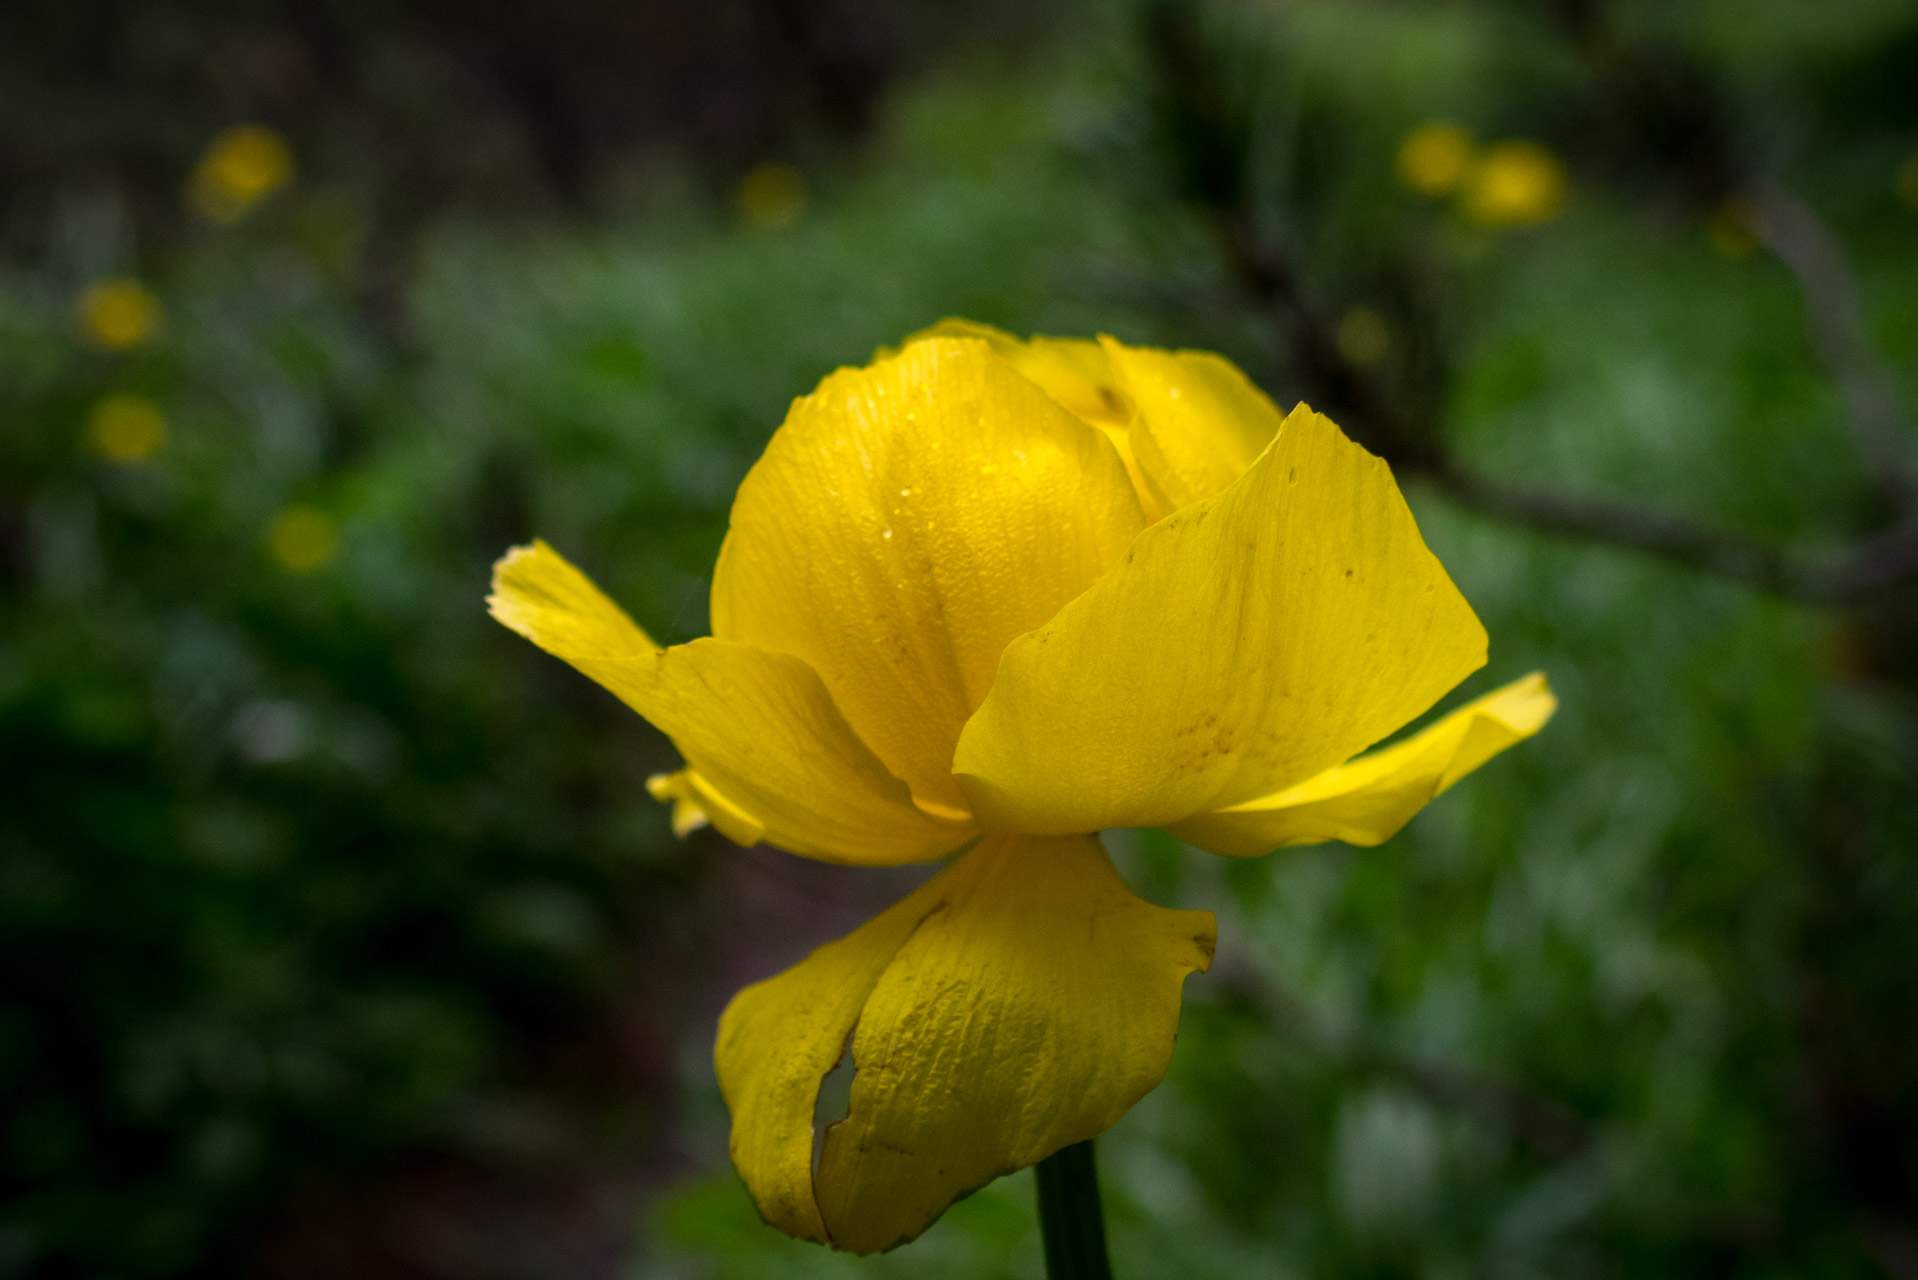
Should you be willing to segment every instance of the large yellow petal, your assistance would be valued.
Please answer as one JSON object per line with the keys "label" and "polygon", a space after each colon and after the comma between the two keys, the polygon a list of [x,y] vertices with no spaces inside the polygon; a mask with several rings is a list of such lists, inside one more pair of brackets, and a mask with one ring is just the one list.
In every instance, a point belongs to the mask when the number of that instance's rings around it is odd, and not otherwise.
{"label": "large yellow petal", "polygon": [[1422,540],[1385,464],[1345,438],[1331,422],[1301,406],[1258,461],[1225,491],[1174,513],[1140,534],[1120,564],[1049,622],[1008,645],[992,692],[964,730],[954,764],[979,819],[989,829],[1055,834],[1123,826],[1164,826],[1276,792],[1339,764],[1409,721],[1485,660],[1485,631]]}
{"label": "large yellow petal", "polygon": [[913,803],[907,786],[889,771],[849,727],[817,675],[799,658],[708,638],[661,650],[581,573],[544,542],[514,549],[496,565],[490,607],[495,618],[603,685],[672,738],[699,781],[693,796],[729,837],[749,840],[755,833],[789,851],[838,862],[888,864],[941,857],[968,838],[965,824],[927,814]]}
{"label": "large yellow petal", "polygon": [[803,658],[818,674],[852,727],[930,811],[963,815],[965,801],[950,773],[953,746],[968,716],[986,695],[1005,643],[1049,618],[1120,556],[1144,519],[1120,459],[1105,438],[1016,373],[982,340],[935,337],[864,369],[839,371],[799,402],[740,488],[715,576],[712,615],[716,637]]}
{"label": "large yellow petal", "polygon": [[1259,856],[1275,848],[1337,840],[1360,846],[1375,846],[1390,837],[1436,796],[1506,748],[1538,732],[1558,705],[1542,673],[1534,673],[1465,705],[1404,742],[1351,761],[1278,793],[1171,825],[1171,833],[1203,850],[1234,856]]}
{"label": "large yellow petal", "polygon": [[[794,1233],[861,1254],[884,1250],[917,1236],[959,1195],[1106,1129],[1162,1078],[1174,1044],[1183,979],[1210,964],[1217,929],[1209,913],[1161,909],[1137,899],[1120,880],[1095,838],[993,837],[877,919],[783,974],[740,993],[723,1017],[716,1064],[734,1120],[733,1157],[769,1220]],[[813,1178],[811,1122],[821,1077],[837,1062],[849,1032],[855,1070],[847,1119],[827,1129]]]}
{"label": "large yellow petal", "polygon": [[1280,430],[1282,415],[1270,399],[1229,362],[1212,353],[1128,347],[1108,337],[1101,338],[1114,377],[1138,412],[1130,427],[1131,450],[1162,508],[1169,512],[1219,493],[1239,478]]}

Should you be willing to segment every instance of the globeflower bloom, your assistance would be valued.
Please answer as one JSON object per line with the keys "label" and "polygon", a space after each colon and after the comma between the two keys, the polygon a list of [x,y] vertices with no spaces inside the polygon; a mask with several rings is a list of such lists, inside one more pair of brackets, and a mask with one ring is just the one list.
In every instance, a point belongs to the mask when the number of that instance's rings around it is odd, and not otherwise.
{"label": "globeflower bloom", "polygon": [[225,129],[213,141],[191,171],[186,188],[188,202],[205,217],[220,224],[239,221],[261,201],[293,180],[294,166],[291,148],[277,131],[259,124],[240,124]]}
{"label": "globeflower bloom", "polygon": [[[739,489],[712,586],[712,637],[662,649],[559,554],[540,542],[511,551],[495,568],[495,617],[607,687],[672,738],[688,767],[652,782],[682,831],[707,820],[734,841],[865,866],[953,859],[940,874],[865,925],[734,998],[720,1022],[715,1066],[733,1118],[732,1158],[767,1220],[790,1234],[864,1254],[911,1240],[963,1193],[1103,1131],[1162,1079],[1173,1048],[1184,977],[1211,964],[1213,916],[1149,905],[1126,888],[1094,834],[1105,828],[1151,826],[1228,857],[1332,839],[1376,845],[1456,779],[1545,723],[1555,702],[1538,674],[1476,700],[1399,744],[1363,756],[1485,661],[1487,634],[1421,538],[1387,467],[1305,406],[1286,415],[1218,356],[1071,340],[1019,341],[986,327],[950,320],[801,397]],[[820,1082],[850,1049],[854,1073],[848,1115],[815,1137]]]}
{"label": "globeflower bloom", "polygon": [[1562,213],[1568,184],[1564,166],[1550,149],[1535,141],[1520,139],[1502,142],[1487,148],[1467,176],[1460,208],[1471,221],[1489,227],[1517,227],[1548,221]]}

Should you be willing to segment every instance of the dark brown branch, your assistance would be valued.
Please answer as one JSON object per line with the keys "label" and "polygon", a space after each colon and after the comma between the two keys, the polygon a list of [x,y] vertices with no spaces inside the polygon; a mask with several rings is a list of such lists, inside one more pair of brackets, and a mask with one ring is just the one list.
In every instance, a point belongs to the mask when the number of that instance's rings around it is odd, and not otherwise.
{"label": "dark brown branch", "polygon": [[[1342,356],[1328,321],[1306,296],[1288,260],[1239,212],[1219,218],[1221,246],[1236,280],[1249,297],[1274,311],[1288,331],[1295,361],[1311,399],[1338,417],[1354,438],[1390,463],[1403,479],[1421,478],[1464,506],[1488,516],[1546,532],[1609,544],[1652,555],[1771,594],[1818,605],[1849,605],[1918,575],[1918,508],[1908,507],[1897,526],[1826,554],[1793,551],[1667,513],[1600,497],[1517,486],[1483,476],[1449,455],[1438,432],[1406,416],[1367,375]],[[1873,459],[1873,471],[1890,496],[1897,494],[1903,450],[1884,440],[1886,421],[1898,432],[1896,398],[1883,399],[1890,380],[1869,352],[1860,321],[1830,319],[1830,311],[1846,303],[1842,291],[1827,288],[1811,306],[1822,318],[1813,323],[1836,325],[1831,349],[1845,352],[1846,368],[1857,382],[1866,426],[1860,431],[1883,455]],[[1796,235],[1806,235],[1803,223],[1792,223]],[[1848,267],[1837,279],[1849,281]]]}
{"label": "dark brown branch", "polygon": [[1626,547],[1771,594],[1812,604],[1837,606],[1852,603],[1918,575],[1918,518],[1908,517],[1896,527],[1827,553],[1790,552],[1739,534],[1713,529],[1663,512],[1589,496],[1513,486],[1454,468],[1420,473],[1455,500],[1480,513],[1542,531]]}
{"label": "dark brown branch", "polygon": [[1793,566],[1772,547],[1741,535],[1718,531],[1666,513],[1590,496],[1509,485],[1448,464],[1421,473],[1444,493],[1477,512],[1541,531],[1610,543],[1654,555],[1768,592],[1795,596],[1799,584]]}
{"label": "dark brown branch", "polygon": [[1918,483],[1914,483],[1905,417],[1894,379],[1868,333],[1860,288],[1846,252],[1836,236],[1807,204],[1775,185],[1761,184],[1750,197],[1759,236],[1795,276],[1805,302],[1807,326],[1814,346],[1838,385],[1855,444],[1872,480],[1896,512],[1909,513],[1918,507]]}
{"label": "dark brown branch", "polygon": [[1315,405],[1342,418],[1341,425],[1359,441],[1402,473],[1427,471],[1445,465],[1429,434],[1417,428],[1340,350],[1331,322],[1304,293],[1288,261],[1256,230],[1249,218],[1240,213],[1221,217],[1220,240],[1236,281],[1252,299],[1277,313],[1289,326],[1294,358]]}

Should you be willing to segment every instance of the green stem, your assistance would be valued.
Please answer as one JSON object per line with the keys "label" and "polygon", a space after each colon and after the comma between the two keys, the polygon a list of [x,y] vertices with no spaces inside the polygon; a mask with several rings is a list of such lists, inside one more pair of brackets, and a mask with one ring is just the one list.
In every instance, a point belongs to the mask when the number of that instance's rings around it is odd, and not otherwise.
{"label": "green stem", "polygon": [[1088,1140],[1059,1150],[1036,1165],[1039,1213],[1048,1280],[1112,1280],[1092,1140]]}

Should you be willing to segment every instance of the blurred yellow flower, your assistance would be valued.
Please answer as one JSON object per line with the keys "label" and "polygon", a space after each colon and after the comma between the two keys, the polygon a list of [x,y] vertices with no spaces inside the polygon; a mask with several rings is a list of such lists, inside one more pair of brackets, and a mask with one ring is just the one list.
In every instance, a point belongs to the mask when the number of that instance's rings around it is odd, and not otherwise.
{"label": "blurred yellow flower", "polygon": [[1467,219],[1485,226],[1512,227],[1550,220],[1562,212],[1568,183],[1564,167],[1551,150],[1538,142],[1520,139],[1497,143],[1486,148],[1468,173],[1461,196],[1461,208]]}
{"label": "blurred yellow flower", "polygon": [[89,417],[88,438],[94,453],[115,463],[132,463],[150,458],[165,445],[167,433],[165,418],[159,407],[150,398],[134,393],[117,393],[104,398],[96,404]]}
{"label": "blurred yellow flower", "polygon": [[1734,195],[1723,202],[1707,221],[1706,229],[1708,242],[1714,250],[1727,257],[1743,257],[1754,251],[1763,242],[1757,230],[1757,209],[1748,198]]}
{"label": "blurred yellow flower", "polygon": [[259,124],[242,124],[229,127],[217,135],[191,171],[185,190],[189,204],[206,218],[221,223],[236,222],[264,198],[288,184],[295,175],[291,148],[277,131]]}
{"label": "blurred yellow flower", "polygon": [[[1451,784],[1544,724],[1556,703],[1539,673],[1487,694],[1390,747],[1369,752],[1485,661],[1486,632],[1423,541],[1387,467],[1306,406],[1287,415],[1217,355],[1065,339],[1020,340],[980,325],[949,320],[800,398],[738,490],[712,586],[712,637],[663,648],[545,542],[513,549],[496,564],[490,608],[496,619],[594,678],[671,737],[687,767],[651,784],[683,831],[708,821],[727,837],[833,862],[881,866],[952,859],[939,875],[855,931],[736,996],[720,1020],[715,1068],[733,1118],[732,1159],[767,1220],[787,1233],[860,1254],[886,1250],[919,1234],[958,1196],[1105,1130],[1160,1081],[1174,1048],[1183,980],[1211,963],[1217,927],[1210,913],[1162,909],[1131,894],[1093,833],[1149,825],[1228,857],[1332,840],[1377,845]],[[847,1117],[815,1132],[821,1081],[849,1051],[854,1069]]]}
{"label": "blurred yellow flower", "polygon": [[1895,189],[1902,202],[1914,211],[1918,211],[1918,152],[1914,152],[1900,167],[1895,178]]}
{"label": "blurred yellow flower", "polygon": [[76,315],[84,335],[101,348],[117,351],[132,349],[145,343],[158,332],[162,319],[162,311],[158,298],[136,279],[117,277],[98,281],[85,290],[76,303]]}
{"label": "blurred yellow flower", "polygon": [[297,573],[309,572],[325,566],[336,555],[338,538],[335,522],[325,512],[308,505],[294,505],[283,510],[274,519],[269,529],[267,543],[271,555],[284,568]]}
{"label": "blurred yellow flower", "polygon": [[1336,329],[1336,343],[1341,354],[1353,364],[1361,368],[1372,368],[1382,363],[1390,353],[1392,342],[1391,327],[1381,314],[1371,307],[1361,305],[1350,308],[1341,318]]}
{"label": "blurred yellow flower", "polygon": [[1473,138],[1464,127],[1449,121],[1435,121],[1419,125],[1404,138],[1398,153],[1397,168],[1400,179],[1408,187],[1426,196],[1442,196],[1455,190],[1471,165],[1474,149]]}
{"label": "blurred yellow flower", "polygon": [[807,196],[804,174],[790,163],[768,161],[757,164],[741,178],[737,191],[737,202],[742,217],[750,225],[761,230],[776,230],[792,224],[804,210]]}

